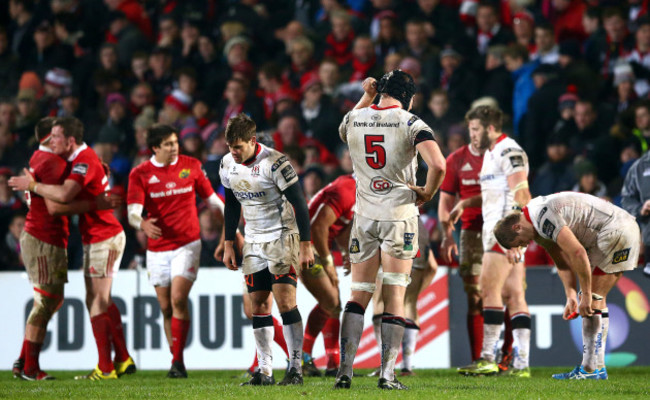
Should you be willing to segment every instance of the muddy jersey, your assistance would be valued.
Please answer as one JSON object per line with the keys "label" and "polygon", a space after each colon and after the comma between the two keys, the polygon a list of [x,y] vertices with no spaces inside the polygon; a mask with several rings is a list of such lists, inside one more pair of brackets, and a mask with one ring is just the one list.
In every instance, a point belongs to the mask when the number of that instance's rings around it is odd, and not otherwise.
{"label": "muddy jersey", "polygon": [[337,219],[329,228],[328,240],[331,241],[339,235],[351,222],[353,215],[353,209],[355,202],[356,185],[355,180],[352,175],[342,175],[319,191],[315,195],[308,204],[310,218],[313,222],[314,217],[323,205],[328,205],[336,215]]}
{"label": "muddy jersey", "polygon": [[177,249],[201,238],[196,201],[196,193],[205,200],[214,192],[204,172],[200,161],[192,157],[181,155],[175,161],[169,165],[157,163],[154,157],[133,169],[130,174],[127,200],[127,204],[142,204],[147,213],[147,218],[158,218],[156,224],[162,231],[161,237],[157,239],[148,238],[147,250],[155,252],[168,251]]}
{"label": "muddy jersey", "polygon": [[396,106],[383,108],[373,105],[367,108],[352,110],[346,115],[339,127],[339,133],[342,140],[348,144],[357,182],[355,213],[377,221],[391,221],[404,220],[419,214],[415,204],[416,194],[408,186],[408,184],[416,185],[417,153],[416,147],[418,134],[423,131],[433,134],[431,128],[416,116]]}
{"label": "muddy jersey", "polygon": [[[479,177],[483,161],[483,156],[479,153],[472,150],[468,144],[455,151],[447,157],[446,164],[447,167],[445,176],[440,188],[440,190],[455,196],[458,194],[461,201],[481,194],[481,189]],[[481,231],[483,221],[481,213],[481,207],[467,207],[461,216],[462,228],[476,231]]]}
{"label": "muddy jersey", "polygon": [[298,181],[298,176],[286,156],[279,152],[258,143],[253,160],[245,163],[237,164],[230,153],[224,156],[221,162],[220,171],[221,182],[224,187],[231,190],[242,206],[242,210],[245,221],[245,240],[249,243],[263,243],[279,239],[285,233],[298,233],[294,209],[281,192]]}
{"label": "muddy jersey", "polygon": [[[49,214],[44,198],[35,193],[30,193],[31,203],[26,218],[24,230],[40,241],[59,247],[66,248],[69,234],[68,219],[66,216],[53,216]],[[68,163],[62,158],[55,154],[47,147],[43,146],[39,146],[39,148],[32,156],[29,163],[30,170],[37,182],[46,184],[61,185],[64,181],[69,172]]]}
{"label": "muddy jersey", "polygon": [[510,175],[524,170],[528,174],[529,168],[528,159],[526,153],[514,140],[503,134],[497,141],[493,149],[489,149],[485,152],[482,166],[480,174],[480,180],[482,200],[482,211],[483,219],[486,224],[496,224],[496,222],[511,211],[514,204],[514,196],[511,192],[507,179]]}
{"label": "muddy jersey", "polygon": [[523,209],[524,213],[533,225],[536,231],[541,237],[557,242],[560,230],[564,227],[568,227],[587,251],[592,266],[600,266],[607,258],[612,256],[608,251],[608,247],[615,246],[615,242],[608,246],[603,239],[609,237],[611,233],[625,228],[635,223],[635,219],[624,210],[604,200],[587,194],[572,192],[562,192],[546,196],[541,196],[534,199]]}

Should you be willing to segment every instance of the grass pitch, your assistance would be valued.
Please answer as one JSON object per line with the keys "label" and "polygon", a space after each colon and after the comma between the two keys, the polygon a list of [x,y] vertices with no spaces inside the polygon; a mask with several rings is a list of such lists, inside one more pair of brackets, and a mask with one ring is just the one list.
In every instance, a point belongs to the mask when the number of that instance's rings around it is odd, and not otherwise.
{"label": "grass pitch", "polygon": [[[608,399],[650,399],[650,367],[609,368],[609,381],[555,381],[549,376],[553,373],[570,371],[570,367],[532,368],[532,379],[520,379],[505,377],[461,377],[453,370],[416,370],[417,376],[400,378],[402,382],[411,388],[407,391],[385,392],[376,388],[377,378],[354,377],[351,390],[336,391],[332,389],[334,378],[306,378],[303,387],[239,387],[240,383],[245,381],[241,371],[189,371],[190,378],[186,380],[165,379],[166,371],[138,371],[135,375],[127,376],[115,381],[92,382],[72,380],[82,371],[49,371],[58,380],[43,382],[28,382],[14,379],[10,371],[0,371],[0,398],[15,399],[107,399],[172,398],[176,399],[239,398],[262,400],[279,399],[397,399],[498,399]],[[284,376],[284,371],[275,371],[277,382]]]}

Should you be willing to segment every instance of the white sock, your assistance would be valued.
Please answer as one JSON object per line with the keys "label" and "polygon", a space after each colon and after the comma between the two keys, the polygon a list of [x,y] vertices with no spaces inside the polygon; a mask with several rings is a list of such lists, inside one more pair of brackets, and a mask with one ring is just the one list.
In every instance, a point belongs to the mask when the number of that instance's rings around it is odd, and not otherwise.
{"label": "white sock", "polygon": [[602,311],[602,316],[600,340],[600,347],[598,350],[598,359],[597,368],[601,369],[605,367],[606,345],[607,338],[609,325],[609,315],[608,308],[604,308]]}
{"label": "white sock", "polygon": [[381,336],[381,329],[382,315],[378,314],[373,316],[372,320],[373,324],[373,330],[377,345],[379,350],[380,358],[381,358],[382,345]]}
{"label": "white sock", "polygon": [[266,315],[254,315],[253,318],[254,333],[259,367],[260,372],[268,376],[272,376],[272,350],[271,346],[273,342],[274,333],[273,320],[270,314]]}
{"label": "white sock", "polygon": [[582,322],[583,352],[583,358],[582,365],[585,371],[590,372],[594,371],[597,368],[598,360],[596,351],[597,347],[597,336],[601,331],[602,317],[600,311],[591,317],[583,317]]}
{"label": "white sock", "polygon": [[513,361],[513,367],[516,369],[523,369],[528,367],[529,365],[530,340],[531,330],[527,328],[519,328],[517,329],[513,329],[513,346],[515,349]]}
{"label": "white sock", "polygon": [[404,326],[405,322],[403,318],[389,314],[383,314],[381,330],[382,338],[381,369],[380,376],[386,380],[391,381],[395,378],[394,374],[395,364],[398,357],[400,348],[405,330]]}
{"label": "white sock", "polygon": [[340,335],[340,366],[336,377],[346,376],[352,379],[354,360],[363,331],[364,321],[364,309],[358,303],[352,302],[348,302],[342,317]]}
{"label": "white sock", "polygon": [[304,332],[302,320],[297,307],[292,310],[281,314],[283,322],[283,331],[289,354],[289,369],[294,368],[300,373],[302,373],[302,369],[301,365],[302,357],[303,333]]}
{"label": "white sock", "polygon": [[484,332],[483,345],[481,355],[481,357],[488,361],[493,362],[495,361],[495,348],[500,336],[501,330],[501,325],[488,324],[484,324]]}
{"label": "white sock", "polygon": [[402,369],[413,371],[412,357],[415,352],[417,341],[417,336],[419,332],[419,327],[409,320],[407,320],[407,325],[404,332],[403,336],[402,345]]}

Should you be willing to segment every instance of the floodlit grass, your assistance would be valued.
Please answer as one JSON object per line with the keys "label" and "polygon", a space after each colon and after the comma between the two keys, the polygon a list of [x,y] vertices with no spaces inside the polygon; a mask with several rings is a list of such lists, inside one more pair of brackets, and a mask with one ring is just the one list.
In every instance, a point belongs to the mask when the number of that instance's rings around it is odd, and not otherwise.
{"label": "floodlit grass", "polygon": [[[457,375],[455,370],[417,370],[417,376],[401,378],[402,382],[409,386],[411,390],[388,393],[376,388],[377,378],[354,377],[351,390],[333,391],[334,378],[306,378],[303,387],[239,387],[244,380],[240,371],[189,371],[190,378],[186,380],[165,379],[166,371],[139,371],[134,375],[111,381],[98,382],[74,381],[73,377],[82,372],[58,371],[49,371],[58,380],[46,382],[27,382],[14,379],[9,371],[0,371],[0,398],[17,399],[27,398],[40,399],[114,399],[159,398],[202,399],[243,398],[260,400],[281,399],[327,399],[331,398],[360,399],[394,398],[423,400],[428,399],[569,399],[573,400],[650,398],[650,367],[632,367],[607,369],[611,378],[607,381],[555,381],[549,376],[553,373],[569,371],[570,367],[533,368],[533,377],[525,380],[505,377],[465,377]],[[275,376],[278,381],[284,376],[284,371],[276,371]]]}

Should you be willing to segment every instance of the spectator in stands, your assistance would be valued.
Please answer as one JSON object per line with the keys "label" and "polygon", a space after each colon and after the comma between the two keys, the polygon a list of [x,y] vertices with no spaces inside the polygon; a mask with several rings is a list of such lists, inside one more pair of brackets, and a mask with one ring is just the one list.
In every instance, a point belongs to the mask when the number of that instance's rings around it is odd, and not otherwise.
{"label": "spectator in stands", "polygon": [[620,59],[614,68],[614,76],[613,85],[615,90],[613,102],[613,107],[617,113],[621,113],[629,108],[638,100],[638,96],[635,90],[635,76],[630,64]]}
{"label": "spectator in stands", "polygon": [[636,47],[627,55],[626,60],[631,63],[633,68],[636,72],[637,78],[634,83],[634,87],[637,94],[642,97],[646,96],[650,90],[650,18],[646,17],[637,20],[638,28],[635,35],[635,39]]}
{"label": "spectator in stands", "polygon": [[[307,202],[309,202],[318,191],[325,186],[325,173],[321,167],[316,164],[312,164],[305,170],[301,177],[302,186]],[[308,161],[306,165],[309,165]]]}
{"label": "spectator in stands", "polygon": [[406,23],[405,30],[405,36],[406,42],[400,50],[401,57],[413,57],[417,59],[423,67],[422,75],[424,76],[429,87],[436,87],[435,82],[440,77],[436,75],[434,68],[439,57],[439,48],[435,47],[429,43],[426,30],[426,22],[420,19],[411,19]]}
{"label": "spectator in stands", "polygon": [[205,206],[199,213],[199,222],[201,242],[200,265],[202,267],[206,266],[211,267],[222,265],[214,257],[214,253],[219,244],[222,229],[221,225],[212,212]]}
{"label": "spectator in stands", "polygon": [[25,160],[28,160],[28,152],[24,142],[18,140],[17,135],[13,133],[16,112],[15,107],[12,103],[4,102],[0,102],[0,166],[10,167],[16,170],[21,170],[26,165]]}
{"label": "spectator in stands", "polygon": [[137,27],[138,27],[147,38],[153,39],[153,31],[151,22],[147,14],[141,4],[136,0],[104,0],[104,2],[109,9],[123,12],[130,21]]}
{"label": "spectator in stands", "polygon": [[513,101],[512,106],[514,134],[518,137],[520,130],[520,123],[528,108],[528,100],[535,91],[535,86],[532,77],[532,73],[537,64],[534,62],[528,62],[528,49],[518,44],[514,44],[507,47],[503,55],[506,69],[510,72],[514,83],[513,93],[512,97]]}
{"label": "spectator in stands", "polygon": [[553,0],[551,7],[546,7],[542,10],[544,15],[555,28],[556,41],[560,42],[569,39],[573,39],[584,40],[586,36],[582,23],[582,17],[587,6],[583,0]]}
{"label": "spectator in stands", "polygon": [[600,74],[603,78],[611,78],[616,61],[620,58],[622,58],[634,48],[634,37],[627,32],[625,16],[620,9],[611,7],[604,10],[603,15],[603,20],[604,32],[599,33],[585,50],[586,57],[592,69]]}
{"label": "spectator in stands", "polygon": [[170,51],[163,47],[155,47],[149,57],[149,67],[152,73],[151,79],[150,83],[155,96],[155,103],[159,108],[165,99],[171,92],[173,88],[172,59]]}
{"label": "spectator in stands", "polygon": [[315,77],[303,84],[301,88],[303,100],[300,105],[301,113],[301,127],[306,136],[314,138],[324,144],[333,154],[340,141],[337,135],[332,135],[337,129],[343,116],[338,111],[332,103],[331,98],[323,93],[322,85],[319,79]]}
{"label": "spectator in stands", "polygon": [[637,103],[634,109],[634,126],[632,133],[637,140],[643,153],[647,153],[650,148],[650,103],[646,100]]}
{"label": "spectator in stands", "polygon": [[427,22],[426,29],[428,33],[429,40],[436,45],[442,47],[446,44],[463,35],[458,13],[446,4],[438,0],[418,0],[417,3],[418,8],[413,14],[421,16]]}
{"label": "spectator in stands", "polygon": [[4,82],[0,88],[0,96],[5,98],[12,97],[16,94],[20,77],[21,67],[19,58],[13,53],[9,45],[9,40],[7,32],[4,27],[0,27],[0,82]]}
{"label": "spectator in stands", "polygon": [[540,23],[535,28],[535,52],[531,55],[530,59],[534,61],[539,61],[540,63],[553,64],[557,64],[559,59],[559,47],[556,42],[553,25],[549,23]]}
{"label": "spectator in stands", "polygon": [[532,181],[531,192],[533,196],[543,196],[564,191],[568,191],[572,189],[576,183],[575,175],[572,166],[573,160],[569,148],[567,138],[561,134],[555,133],[548,138],[546,146],[546,154],[547,160],[540,168]]}
{"label": "spectator in stands", "polygon": [[[13,216],[23,211],[26,211],[25,206],[9,186],[8,183],[9,178],[14,174],[13,169],[5,167],[0,167],[0,240],[4,240],[8,228]],[[2,150],[2,131],[0,128],[0,153]]]}
{"label": "spectator in stands", "polygon": [[461,54],[454,47],[446,47],[440,54],[440,72],[433,76],[437,79],[433,87],[448,90],[450,104],[454,111],[466,110],[470,103],[476,98],[479,87],[478,79],[465,63]]}
{"label": "spectator in stands", "polygon": [[420,118],[432,128],[436,137],[437,143],[444,143],[449,128],[453,125],[463,120],[463,116],[450,108],[450,104],[447,91],[441,88],[432,91],[427,102],[427,108]]}
{"label": "spectator in stands", "polygon": [[629,213],[636,218],[641,228],[644,247],[644,257],[646,261],[643,273],[650,278],[650,180],[646,179],[645,172],[650,169],[650,152],[646,151],[643,156],[634,163],[628,171],[626,175],[622,192],[622,207]]}
{"label": "spectator in stands", "polygon": [[528,11],[524,10],[516,13],[513,17],[512,25],[515,38],[517,43],[528,48],[530,54],[534,53],[536,46],[534,39],[534,34],[535,22],[533,14]]}
{"label": "spectator in stands", "polygon": [[41,76],[45,76],[46,72],[54,68],[61,68],[70,70],[74,58],[72,46],[56,43],[52,25],[48,20],[43,20],[36,28],[33,34],[33,40],[35,45],[24,59],[27,68],[36,72]]}
{"label": "spectator in stands", "polygon": [[494,3],[487,1],[481,1],[478,6],[476,13],[476,29],[475,42],[476,50],[480,55],[484,56],[487,52],[488,47],[496,45],[508,45],[516,41],[512,32],[506,27],[499,22],[499,16],[498,11]]}
{"label": "spectator in stands", "polygon": [[12,52],[24,60],[31,54],[34,46],[33,36],[39,22],[34,17],[34,0],[9,0],[9,14],[11,18],[11,24],[9,29],[10,37],[12,38],[10,48]]}
{"label": "spectator in stands", "polygon": [[596,166],[590,161],[584,160],[575,165],[575,171],[578,181],[572,189],[572,191],[590,194],[597,197],[603,198],[607,198],[607,192],[605,184],[598,178]]}
{"label": "spectator in stands", "polygon": [[265,127],[262,108],[257,99],[248,95],[248,89],[245,82],[240,79],[234,78],[228,80],[224,94],[224,98],[217,107],[216,112],[217,120],[221,127],[225,127],[229,119],[241,113],[245,113],[255,120],[261,122],[258,126]]}
{"label": "spectator in stands", "polygon": [[376,77],[380,76],[382,71],[381,66],[376,57],[372,41],[369,36],[361,35],[354,39],[352,51],[351,70],[349,81],[362,81],[368,77]]}
{"label": "spectator in stands", "polygon": [[[318,65],[314,58],[314,43],[306,37],[302,36],[294,39],[289,42],[287,50],[291,58],[291,66],[285,73],[284,79],[288,82],[290,89],[298,92],[304,79],[306,79],[317,71]],[[344,65],[340,63],[337,58],[338,65]]]}
{"label": "spectator in stands", "polygon": [[347,12],[343,10],[337,10],[330,13],[329,17],[331,24],[331,30],[327,35],[325,39],[325,48],[324,52],[325,56],[330,57],[335,59],[339,65],[343,66],[351,62],[352,58],[352,48],[355,35],[352,26],[352,16]]}
{"label": "spectator in stands", "polygon": [[23,89],[18,92],[16,99],[17,111],[14,132],[19,136],[21,141],[27,141],[33,138],[35,125],[41,117],[41,112],[37,101],[36,100],[36,95],[33,89]]}
{"label": "spectator in stands", "polygon": [[146,37],[136,26],[132,24],[123,12],[115,11],[109,15],[109,32],[116,47],[117,58],[119,61],[119,65],[123,68],[128,68],[132,63],[135,53],[139,51],[148,51],[150,48],[150,44]]}
{"label": "spectator in stands", "polygon": [[390,10],[385,10],[378,14],[376,17],[378,21],[378,31],[376,37],[372,37],[374,41],[374,51],[379,60],[383,60],[387,55],[398,51],[403,41],[402,33],[397,24],[397,14]]}
{"label": "spectator in stands", "polygon": [[513,87],[513,81],[510,73],[507,69],[504,63],[504,54],[507,46],[497,45],[488,48],[485,61],[485,75],[482,81],[480,95],[492,97],[496,99],[499,107],[505,114],[512,115]]}
{"label": "spectator in stands", "polygon": [[24,270],[22,259],[20,252],[20,237],[23,231],[25,223],[25,214],[22,212],[15,214],[11,217],[7,233],[2,238],[2,242],[0,242],[0,262],[1,270],[13,270],[17,271]]}

